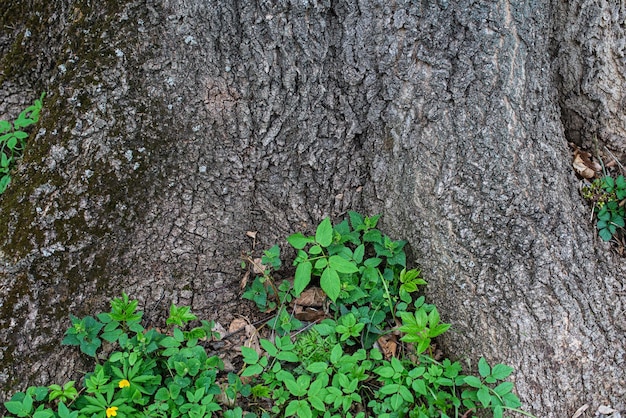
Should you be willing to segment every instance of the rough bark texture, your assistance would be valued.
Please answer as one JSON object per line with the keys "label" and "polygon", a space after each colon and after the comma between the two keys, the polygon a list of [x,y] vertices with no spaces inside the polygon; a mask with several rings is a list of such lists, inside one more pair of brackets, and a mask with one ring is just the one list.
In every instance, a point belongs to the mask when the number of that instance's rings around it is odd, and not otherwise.
{"label": "rough bark texture", "polygon": [[15,114],[44,88],[49,93],[39,135],[33,140],[8,192],[0,198],[2,246],[0,317],[2,394],[27,385],[65,380],[81,361],[58,347],[69,314],[93,314],[123,290],[140,299],[149,319],[160,321],[169,303],[189,304],[201,316],[225,321],[244,308],[238,298],[238,256],[252,246],[244,232],[256,229],[265,248],[297,230],[309,230],[324,216],[340,217],[347,209],[383,214],[383,230],[393,236],[410,240],[414,260],[429,281],[428,295],[455,329],[442,342],[450,355],[474,361],[480,356],[514,365],[517,388],[526,408],[540,417],[567,417],[585,403],[626,408],[624,373],[624,263],[598,242],[569,164],[568,139],[584,144],[593,133],[610,147],[624,149],[624,10],[602,1],[398,1],[331,1],[233,2],[194,0],[110,2],[96,6],[87,1],[34,1],[30,6],[10,1],[0,24],[2,114]]}

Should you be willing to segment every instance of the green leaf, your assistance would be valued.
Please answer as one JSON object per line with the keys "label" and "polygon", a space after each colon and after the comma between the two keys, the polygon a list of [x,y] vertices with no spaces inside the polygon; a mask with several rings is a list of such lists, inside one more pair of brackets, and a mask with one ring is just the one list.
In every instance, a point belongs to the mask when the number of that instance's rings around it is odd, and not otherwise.
{"label": "green leaf", "polygon": [[484,386],[483,385],[480,379],[474,376],[468,376],[464,378],[464,382],[469,386],[476,388],[480,388]]}
{"label": "green leaf", "polygon": [[610,229],[600,229],[599,231],[599,235],[603,241],[607,242],[611,240],[612,236],[612,233],[608,230]]}
{"label": "green leaf", "polygon": [[363,261],[364,256],[365,248],[364,244],[359,244],[354,251],[353,258],[356,263],[362,263]]}
{"label": "green leaf", "polygon": [[357,231],[364,229],[364,219],[362,215],[354,211],[348,211],[349,218],[353,229]]}
{"label": "green leaf", "polygon": [[17,144],[17,138],[14,136],[12,136],[7,142],[7,147],[9,150],[13,150]]}
{"label": "green leaf", "polygon": [[489,365],[486,360],[482,357],[481,357],[478,363],[478,367],[479,373],[482,377],[486,377],[490,375],[491,373],[491,369]]}
{"label": "green leaf", "polygon": [[382,386],[379,390],[380,393],[385,394],[390,394],[397,393],[399,390],[400,385],[395,383],[393,384],[387,384]]}
{"label": "green leaf", "polygon": [[312,373],[318,374],[324,372],[328,369],[328,364],[325,362],[314,362],[309,365],[306,369],[308,371]]}
{"label": "green leaf", "polygon": [[320,245],[314,245],[309,249],[309,253],[312,255],[318,255],[324,252],[322,248]]}
{"label": "green leaf", "polygon": [[180,342],[173,338],[168,336],[164,338],[160,341],[160,345],[163,347],[167,348],[178,347],[180,346]]}
{"label": "green leaf", "polygon": [[503,407],[499,405],[497,406],[495,406],[493,410],[494,415],[492,416],[495,418],[503,418]]}
{"label": "green leaf", "polygon": [[312,265],[310,261],[306,261],[298,264],[295,274],[294,281],[294,289],[295,295],[297,298],[310,282],[311,280]]}
{"label": "green leaf", "polygon": [[511,392],[514,386],[513,383],[509,382],[504,382],[499,385],[493,389],[495,393],[499,395],[501,397],[510,392]]}
{"label": "green leaf", "polygon": [[489,405],[491,401],[491,397],[488,388],[483,386],[478,390],[476,395],[478,399],[485,408]]}
{"label": "green leaf", "polygon": [[12,130],[12,124],[9,122],[4,120],[0,120],[0,134],[3,133],[10,132],[8,131]]}
{"label": "green leaf", "polygon": [[243,346],[241,348],[241,352],[244,358],[245,359],[243,359],[246,364],[253,364],[257,363],[259,359],[259,355],[258,354],[255,350],[249,347]]}
{"label": "green leaf", "polygon": [[394,376],[395,372],[393,368],[389,366],[381,366],[373,371],[382,377],[386,378],[390,378]]}
{"label": "green leaf", "polygon": [[241,374],[242,377],[248,377],[258,375],[262,373],[264,369],[261,365],[257,364],[253,364],[245,368],[245,369]]}
{"label": "green leaf", "polygon": [[294,353],[290,351],[282,351],[278,353],[276,357],[278,360],[292,362],[296,363],[301,362],[301,359]]}
{"label": "green leaf", "polygon": [[28,137],[28,133],[21,131],[15,131],[13,134],[16,138],[21,139],[26,139]]}
{"label": "green leaf", "polygon": [[333,231],[331,223],[329,218],[325,218],[319,225],[316,230],[315,241],[323,247],[327,247],[331,245],[333,236]]}
{"label": "green leaf", "polygon": [[268,354],[268,355],[272,357],[276,357],[278,350],[275,345],[268,340],[264,339],[260,339],[260,344],[263,348]]}
{"label": "green leaf", "polygon": [[340,359],[343,355],[343,350],[341,345],[340,344],[336,344],[331,351],[330,358],[331,363],[336,364],[338,363]]}
{"label": "green leaf", "polygon": [[491,372],[492,376],[498,380],[502,380],[510,376],[514,369],[512,367],[502,364],[498,364],[493,367],[492,374]]}
{"label": "green leaf", "polygon": [[428,337],[433,338],[438,336],[444,333],[450,328],[451,324],[440,324],[435,327],[430,329],[428,333]]}
{"label": "green leaf", "polygon": [[400,386],[399,389],[399,393],[406,402],[412,403],[414,402],[414,398],[412,394],[408,389],[406,386]]}
{"label": "green leaf", "polygon": [[314,238],[304,236],[302,233],[298,232],[289,236],[287,239],[288,243],[297,249],[302,249],[308,244],[314,242]]}
{"label": "green leaf", "polygon": [[0,177],[0,194],[4,192],[8,186],[10,182],[10,178],[11,179],[9,175],[2,175],[4,176]]}
{"label": "green leaf", "polygon": [[334,255],[329,257],[329,266],[336,270],[337,272],[347,274],[355,273],[359,271],[355,264],[348,260],[338,255]]}
{"label": "green leaf", "polygon": [[331,300],[335,302],[340,293],[341,289],[341,285],[339,277],[335,269],[329,266],[323,272],[320,279],[320,285],[322,289]]}

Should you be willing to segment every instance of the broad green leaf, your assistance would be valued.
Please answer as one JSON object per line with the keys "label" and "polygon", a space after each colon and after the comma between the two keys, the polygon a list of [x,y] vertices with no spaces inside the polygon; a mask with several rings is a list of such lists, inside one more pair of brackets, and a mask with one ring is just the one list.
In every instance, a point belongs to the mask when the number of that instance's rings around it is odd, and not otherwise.
{"label": "broad green leaf", "polygon": [[521,403],[519,399],[515,394],[511,393],[508,393],[502,396],[502,397],[506,406],[512,408],[517,408],[521,406]]}
{"label": "broad green leaf", "polygon": [[15,131],[13,134],[16,138],[21,139],[26,139],[28,137],[28,133],[21,131]]}
{"label": "broad green leaf", "polygon": [[482,357],[481,357],[478,363],[478,367],[479,373],[482,377],[486,377],[490,375],[491,373],[491,369],[489,365],[486,360]]}
{"label": "broad green leaf", "polygon": [[331,363],[336,364],[337,364],[340,359],[343,355],[343,350],[341,345],[340,344],[336,344],[331,351],[330,358]]}
{"label": "broad green leaf", "polygon": [[12,128],[12,126],[10,122],[4,120],[0,120],[0,133],[4,133],[9,132]]}
{"label": "broad green leaf", "polygon": [[180,342],[173,338],[168,336],[164,338],[160,341],[160,345],[165,348],[178,347],[180,346]]}
{"label": "broad green leaf", "polygon": [[379,390],[380,393],[385,394],[390,394],[397,393],[399,390],[400,385],[395,383],[393,384],[387,384],[382,386]]}
{"label": "broad green leaf", "polygon": [[303,234],[298,232],[289,236],[287,239],[288,243],[292,245],[294,248],[298,249],[302,249],[308,244],[314,242],[314,238],[304,236]]}
{"label": "broad green leaf", "polygon": [[390,378],[394,376],[395,372],[393,368],[389,366],[381,366],[373,371],[382,377],[386,378]]}
{"label": "broad green leaf", "polygon": [[[29,415],[31,411],[32,407],[32,397],[31,399],[30,407],[22,402],[18,401],[9,401],[4,403],[5,408],[10,412],[21,417],[25,417]],[[25,395],[28,396],[30,395]]]}
{"label": "broad green leaf", "polygon": [[356,263],[362,263],[363,261],[364,256],[365,248],[364,244],[359,244],[354,251],[353,258]]}
{"label": "broad green leaf", "polygon": [[13,137],[9,138],[6,145],[9,150],[13,150],[17,144],[17,139],[14,135]]}
{"label": "broad green leaf", "polygon": [[412,394],[406,386],[400,386],[399,389],[399,393],[405,401],[410,403],[414,402],[414,398]]}
{"label": "broad green leaf", "polygon": [[423,395],[427,395],[427,391],[425,381],[422,379],[418,379],[413,381],[412,386],[413,390],[417,393]]}
{"label": "broad green leaf", "polygon": [[298,400],[292,400],[287,406],[285,410],[285,416],[287,417],[292,416],[297,414],[298,410],[299,404]]}
{"label": "broad green leaf", "polygon": [[262,373],[264,369],[261,365],[257,364],[253,364],[245,368],[245,369],[241,374],[242,377],[246,377],[258,375]]}
{"label": "broad green leaf", "polygon": [[253,364],[257,363],[259,359],[259,355],[258,354],[255,350],[249,347],[243,346],[241,348],[241,352],[244,358],[244,362],[247,364]]}
{"label": "broad green leaf", "polygon": [[478,377],[472,376],[468,376],[464,378],[464,382],[469,386],[476,388],[481,388],[483,385],[481,381]]}
{"label": "broad green leaf", "polygon": [[348,211],[348,213],[351,225],[354,230],[357,231],[364,229],[364,219],[362,215],[354,211]]}
{"label": "broad green leaf", "polygon": [[309,253],[312,255],[317,255],[322,253],[323,251],[322,247],[319,245],[314,245],[309,249]]}
{"label": "broad green leaf", "polygon": [[327,267],[328,263],[328,259],[326,258],[321,258],[317,260],[314,267],[315,267],[315,269],[321,270]]}
{"label": "broad green leaf", "polygon": [[274,357],[278,354],[278,350],[275,345],[268,340],[264,339],[260,339],[260,344],[266,352],[267,352],[269,356]]}
{"label": "broad green leaf", "polygon": [[298,264],[295,274],[294,281],[294,288],[295,296],[298,297],[301,293],[311,281],[311,277],[312,265],[310,261],[306,261]]}
{"label": "broad green leaf", "polygon": [[329,266],[336,270],[336,271],[340,273],[349,274],[358,272],[358,269],[355,264],[350,261],[345,259],[342,256],[334,255],[329,257]]}
{"label": "broad green leaf", "polygon": [[509,382],[504,382],[494,388],[494,392],[498,394],[501,397],[510,392],[511,392],[514,386],[513,383]]}
{"label": "broad green leaf", "polygon": [[438,336],[444,333],[450,328],[451,324],[440,324],[435,327],[430,329],[428,333],[428,337],[433,338]]}
{"label": "broad green leaf", "polygon": [[602,240],[607,242],[611,240],[612,236],[612,233],[607,229],[600,229],[599,232],[599,234],[602,239]]}
{"label": "broad green leaf", "polygon": [[323,247],[327,247],[331,245],[333,236],[333,231],[331,223],[329,218],[325,218],[319,225],[316,230],[315,241]]}
{"label": "broad green leaf", "polygon": [[320,279],[320,285],[322,289],[331,300],[335,302],[340,293],[341,285],[339,277],[335,269],[329,266],[323,272]]}
{"label": "broad green leaf", "polygon": [[492,374],[491,372],[492,376],[498,380],[502,380],[506,378],[512,373],[514,369],[512,367],[502,364],[498,364],[493,367]]}
{"label": "broad green leaf", "polygon": [[324,372],[328,369],[328,364],[325,362],[314,362],[309,365],[306,369],[308,371],[316,374]]}
{"label": "broad green leaf", "polygon": [[489,405],[491,401],[491,397],[488,388],[483,386],[477,392],[477,397],[478,399],[485,408]]}
{"label": "broad green leaf", "polygon": [[433,308],[433,309],[428,316],[428,320],[430,328],[431,327],[433,327],[439,324],[440,318],[438,311],[436,308]]}
{"label": "broad green leaf", "polygon": [[278,360],[291,362],[296,363],[301,362],[301,360],[294,352],[288,351],[282,351],[278,353],[276,357]]}

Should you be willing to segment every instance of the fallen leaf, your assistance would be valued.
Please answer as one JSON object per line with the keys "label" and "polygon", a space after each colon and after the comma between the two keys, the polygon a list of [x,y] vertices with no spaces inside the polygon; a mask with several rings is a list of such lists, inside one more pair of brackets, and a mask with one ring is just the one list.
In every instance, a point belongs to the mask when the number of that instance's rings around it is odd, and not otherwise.
{"label": "fallen leaf", "polygon": [[266,269],[266,266],[262,264],[262,259],[260,258],[256,258],[252,260],[252,268],[254,273],[257,274],[263,274]]}
{"label": "fallen leaf", "polygon": [[240,332],[241,336],[237,339],[242,343],[236,346],[235,351],[241,351],[240,346],[242,345],[254,349],[260,356],[263,352],[260,346],[258,334],[256,328],[245,318],[235,318],[231,323],[228,330],[229,334]]}
{"label": "fallen leaf", "polygon": [[579,149],[577,146],[573,145],[574,149],[574,158],[572,164],[574,169],[578,174],[584,178],[589,179],[594,178],[597,172],[600,172],[602,169],[601,165],[596,162],[592,160],[592,155],[588,152]]}
{"label": "fallen leaf", "polygon": [[256,239],[257,231],[248,231],[246,232],[246,236],[247,236],[253,239]]}
{"label": "fallen leaf", "polygon": [[247,286],[250,275],[250,270],[247,270],[242,279],[240,283],[240,291],[243,291],[246,287]]}
{"label": "fallen leaf", "polygon": [[600,406],[597,411],[597,414],[607,415],[612,414],[618,411],[609,406]]}
{"label": "fallen leaf", "polygon": [[397,340],[395,335],[391,334],[387,334],[380,337],[377,341],[380,348],[385,359],[388,360],[395,356],[397,351]]}
{"label": "fallen leaf", "polygon": [[294,304],[304,307],[322,308],[326,300],[326,295],[322,289],[317,287],[313,287],[306,290],[301,293],[300,297],[294,300]]}
{"label": "fallen leaf", "polygon": [[571,418],[578,418],[582,416],[585,411],[589,408],[589,404],[585,404],[578,409]]}
{"label": "fallen leaf", "polygon": [[323,309],[319,309],[310,307],[303,307],[299,305],[295,305],[293,313],[295,318],[301,321],[312,322],[317,322],[322,320],[326,318],[327,316]]}

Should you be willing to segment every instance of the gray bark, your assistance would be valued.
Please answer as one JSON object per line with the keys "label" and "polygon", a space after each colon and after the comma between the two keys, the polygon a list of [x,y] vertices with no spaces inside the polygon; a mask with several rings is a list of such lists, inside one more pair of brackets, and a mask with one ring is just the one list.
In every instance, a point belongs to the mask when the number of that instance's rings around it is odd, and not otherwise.
{"label": "gray bark", "polygon": [[[107,2],[106,8],[79,1],[37,2],[32,14],[11,2],[2,22],[2,113],[15,113],[43,88],[49,92],[39,134],[32,142],[8,192],[0,198],[2,243],[0,339],[5,342],[0,374],[3,395],[29,384],[48,384],[72,377],[81,360],[58,346],[70,312],[81,316],[104,310],[108,299],[124,291],[139,299],[151,321],[162,321],[169,303],[190,304],[199,316],[225,321],[248,308],[238,300],[238,256],[252,247],[246,231],[259,231],[260,246],[269,247],[294,231],[309,230],[325,216],[340,217],[347,209],[383,214],[382,228],[391,235],[409,240],[414,260],[429,281],[428,295],[455,330],[441,341],[447,353],[475,365],[478,357],[515,366],[516,387],[527,409],[540,417],[566,417],[587,402],[592,413],[600,404],[625,409],[624,356],[624,263],[598,240],[569,163],[568,140],[584,144],[592,133],[612,148],[624,149],[623,74],[623,23],[626,12],[603,1],[495,1],[346,2],[312,1],[250,2],[164,1]],[[15,56],[23,57],[23,65],[10,65]]]}

